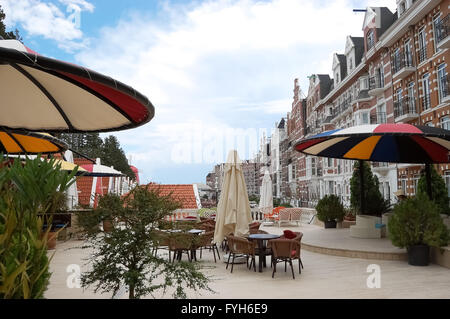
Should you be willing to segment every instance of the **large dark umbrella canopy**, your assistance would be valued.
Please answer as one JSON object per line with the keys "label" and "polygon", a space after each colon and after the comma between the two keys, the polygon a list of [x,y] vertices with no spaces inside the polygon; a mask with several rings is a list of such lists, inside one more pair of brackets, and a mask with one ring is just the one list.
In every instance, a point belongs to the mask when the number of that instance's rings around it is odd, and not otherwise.
{"label": "large dark umbrella canopy", "polygon": [[315,156],[337,158],[353,160],[362,160],[382,162],[401,163],[416,163],[420,164],[445,163],[449,163],[450,137],[450,131],[438,128],[426,126],[415,126],[408,124],[380,124],[376,125],[364,125],[347,128],[328,131],[302,140],[295,145],[295,149],[306,154]]}
{"label": "large dark umbrella canopy", "polygon": [[33,131],[56,132],[101,132],[121,130],[140,126],[150,121],[154,115],[154,107],[146,97],[132,88],[111,78],[91,70],[72,64],[42,56],[31,50],[16,40],[0,40],[0,111],[2,115],[0,119],[0,126],[11,128],[18,128]]}

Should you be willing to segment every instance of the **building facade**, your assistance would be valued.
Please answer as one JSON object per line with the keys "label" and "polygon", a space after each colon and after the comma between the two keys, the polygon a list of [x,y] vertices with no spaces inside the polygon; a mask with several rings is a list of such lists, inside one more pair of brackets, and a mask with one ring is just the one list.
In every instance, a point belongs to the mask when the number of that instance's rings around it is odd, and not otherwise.
{"label": "building facade", "polygon": [[[368,7],[363,19],[361,36],[347,36],[343,53],[334,53],[330,75],[316,74],[309,77],[309,86],[306,98],[300,97],[298,81],[294,81],[294,95],[291,112],[287,114],[286,138],[279,144],[282,166],[280,197],[300,206],[314,206],[318,199],[327,194],[334,194],[340,197],[344,203],[350,204],[350,181],[353,171],[353,161],[306,156],[293,151],[293,146],[297,140],[328,130],[367,124],[394,123],[408,123],[416,125],[428,125],[450,130],[450,105],[448,67],[450,40],[450,24],[448,16],[450,1],[426,0],[419,1],[403,0],[397,2],[397,11],[393,13],[386,7]],[[423,167],[418,165],[379,163],[373,162],[372,169],[379,179],[381,192],[386,200],[394,200],[393,193],[402,188],[409,196],[417,192],[417,183]],[[435,165],[443,177],[450,186],[450,165]]]}

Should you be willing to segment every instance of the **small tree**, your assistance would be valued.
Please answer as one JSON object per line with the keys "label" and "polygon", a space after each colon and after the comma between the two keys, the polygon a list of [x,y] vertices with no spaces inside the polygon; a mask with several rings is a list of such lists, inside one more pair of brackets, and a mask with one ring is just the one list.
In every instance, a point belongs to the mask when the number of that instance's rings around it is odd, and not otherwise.
{"label": "small tree", "polygon": [[[448,191],[444,179],[438,173],[432,165],[431,168],[431,176],[432,198],[433,202],[437,204],[439,214],[445,214],[450,215],[450,211],[449,202]],[[418,182],[417,195],[425,195],[428,197],[426,176],[423,170],[422,175]]]}
{"label": "small tree", "polygon": [[424,194],[420,194],[414,197],[403,200],[396,204],[393,210],[393,214],[389,220],[388,228],[389,230],[389,237],[394,245],[403,248],[408,248],[415,245],[425,245],[438,247],[447,245],[449,238],[449,232],[447,228],[439,214],[439,207]]}
{"label": "small tree", "polygon": [[[148,295],[152,295],[156,291],[162,289],[164,294],[169,287],[175,287],[174,298],[185,298],[187,293],[183,290],[187,287],[195,290],[210,290],[207,284],[210,280],[200,272],[198,264],[183,262],[173,263],[154,254],[160,234],[156,228],[168,214],[179,207],[179,203],[173,200],[170,195],[162,196],[158,190],[150,190],[145,187],[136,187],[122,199],[121,209],[112,210],[110,217],[123,223],[123,227],[114,227],[110,233],[100,234],[98,228],[90,227],[98,232],[88,232],[88,243],[83,248],[91,247],[94,251],[89,259],[92,265],[91,270],[83,274],[81,281],[84,287],[95,285],[95,291],[112,292],[115,297],[124,283],[131,299],[138,298]],[[94,223],[99,221],[94,219]]]}
{"label": "small tree", "polygon": [[[379,189],[379,182],[377,176],[373,174],[369,165],[363,160],[364,180],[364,188],[365,210],[364,214],[376,216],[380,216],[390,210],[390,203],[384,199]],[[354,169],[352,177],[350,181],[351,199],[350,198],[351,207],[361,213],[361,191],[360,176],[359,161],[356,161],[354,165]]]}

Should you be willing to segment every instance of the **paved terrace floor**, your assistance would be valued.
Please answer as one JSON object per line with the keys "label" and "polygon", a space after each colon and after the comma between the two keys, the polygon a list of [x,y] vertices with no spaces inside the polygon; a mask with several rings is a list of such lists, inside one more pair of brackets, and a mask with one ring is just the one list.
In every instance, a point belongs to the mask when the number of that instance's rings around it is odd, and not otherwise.
{"label": "paved terrace floor", "polygon": [[[311,298],[450,298],[450,270],[446,268],[433,264],[426,267],[417,267],[408,265],[406,261],[376,260],[342,257],[320,254],[308,251],[302,249],[302,260],[305,267],[299,276],[297,260],[294,264],[296,279],[293,280],[288,266],[288,272],[284,273],[284,265],[280,263],[274,279],[271,278],[272,269],[268,267],[261,273],[248,270],[244,264],[235,265],[233,273],[226,269],[223,260],[214,263],[212,252],[204,251],[201,264],[204,268],[203,272],[211,278],[210,286],[216,293],[204,292],[200,294],[192,291],[188,292],[188,298],[217,298],[238,299],[249,298],[253,299],[276,298],[298,299]],[[52,275],[50,285],[44,297],[49,298],[110,298],[110,294],[94,293],[92,289],[86,289],[68,288],[66,282],[68,277],[67,266],[71,264],[78,264],[82,266],[82,270],[86,268],[82,259],[88,256],[90,250],[70,249],[82,245],[82,241],[71,240],[66,242],[58,242],[54,257],[50,265]],[[368,244],[375,249],[393,249],[392,245],[387,241],[366,240],[356,243],[342,235],[335,235],[344,230],[334,230],[330,231],[311,225],[298,226],[269,226],[263,228],[271,233],[280,234],[285,229],[304,232],[303,241],[312,243],[326,239],[334,245],[358,245],[353,248],[366,248]],[[372,273],[367,272],[367,267],[372,264],[380,265],[381,275],[381,288],[367,288],[367,277]],[[157,298],[171,298],[169,291],[165,296],[156,295]],[[128,298],[124,291],[118,298]],[[344,242],[338,243],[339,239]]]}

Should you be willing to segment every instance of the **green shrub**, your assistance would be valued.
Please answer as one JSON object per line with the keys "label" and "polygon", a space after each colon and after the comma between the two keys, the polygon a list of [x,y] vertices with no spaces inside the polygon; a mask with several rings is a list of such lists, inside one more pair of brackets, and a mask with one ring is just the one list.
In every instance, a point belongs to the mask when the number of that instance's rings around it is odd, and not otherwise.
{"label": "green shrub", "polygon": [[47,235],[51,227],[44,228],[44,222],[50,225],[52,221],[52,214],[60,211],[64,208],[65,202],[64,191],[73,183],[76,170],[70,174],[60,170],[60,166],[55,166],[55,160],[42,160],[39,156],[35,159],[26,159],[24,164],[18,158],[10,165],[2,165],[7,160],[0,154],[0,298],[15,299],[42,298],[49,282],[50,274],[48,267],[50,260],[47,256]]}
{"label": "green shrub", "polygon": [[389,220],[388,226],[389,232],[389,237],[394,245],[402,248],[417,245],[424,245],[438,247],[447,245],[449,238],[449,232],[447,228],[439,214],[439,208],[434,202],[429,200],[427,196],[419,195],[417,196],[403,200],[396,204],[393,210],[393,214]]}
{"label": "green shrub", "polygon": [[[433,201],[437,204],[440,214],[445,214],[450,215],[450,210],[448,192],[445,182],[441,175],[440,176],[435,169],[431,164],[431,177],[432,197]],[[423,194],[428,196],[426,182],[426,177],[423,171],[422,175],[418,181],[417,194]]]}
{"label": "green shrub", "polygon": [[344,207],[340,201],[339,197],[335,195],[327,195],[320,199],[315,208],[317,212],[317,217],[321,222],[330,221],[342,221],[345,214],[345,210]]}

